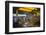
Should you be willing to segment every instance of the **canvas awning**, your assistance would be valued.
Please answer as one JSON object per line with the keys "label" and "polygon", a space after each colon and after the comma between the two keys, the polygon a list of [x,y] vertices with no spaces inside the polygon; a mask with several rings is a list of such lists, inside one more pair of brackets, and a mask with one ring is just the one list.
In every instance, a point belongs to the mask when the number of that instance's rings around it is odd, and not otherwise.
{"label": "canvas awning", "polygon": [[30,12],[35,8],[31,8],[27,7],[29,8],[26,7],[25,8],[21,8],[17,9],[20,10],[24,12]]}

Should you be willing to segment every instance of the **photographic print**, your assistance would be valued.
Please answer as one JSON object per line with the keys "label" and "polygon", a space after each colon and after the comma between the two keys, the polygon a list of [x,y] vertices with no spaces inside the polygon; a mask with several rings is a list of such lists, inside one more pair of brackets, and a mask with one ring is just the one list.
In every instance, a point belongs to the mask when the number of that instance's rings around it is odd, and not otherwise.
{"label": "photographic print", "polygon": [[40,27],[40,8],[28,7],[13,7],[13,28],[22,27]]}
{"label": "photographic print", "polygon": [[45,30],[45,4],[43,3],[30,2],[25,2],[13,1],[6,1],[5,4],[5,33],[8,34],[23,33],[29,33],[33,32],[31,33],[36,32],[44,32]]}

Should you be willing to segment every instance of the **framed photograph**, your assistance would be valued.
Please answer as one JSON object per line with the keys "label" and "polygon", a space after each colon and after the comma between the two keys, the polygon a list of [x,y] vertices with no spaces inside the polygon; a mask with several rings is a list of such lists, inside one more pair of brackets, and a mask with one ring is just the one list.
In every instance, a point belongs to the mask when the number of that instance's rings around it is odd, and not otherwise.
{"label": "framed photograph", "polygon": [[6,1],[5,4],[5,33],[8,34],[23,33],[27,33],[40,32],[44,32],[45,30],[45,4],[43,3],[31,2],[26,2],[14,1]]}

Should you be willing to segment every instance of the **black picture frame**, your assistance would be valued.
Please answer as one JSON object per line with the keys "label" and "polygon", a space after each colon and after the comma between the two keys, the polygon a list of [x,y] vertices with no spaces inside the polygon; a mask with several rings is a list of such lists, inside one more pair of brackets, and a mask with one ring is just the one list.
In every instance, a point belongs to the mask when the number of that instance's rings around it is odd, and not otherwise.
{"label": "black picture frame", "polygon": [[[14,1],[5,1],[5,34],[13,34],[24,33],[29,33],[40,32],[45,32],[45,3],[41,3],[35,2],[26,2]],[[44,9],[43,10],[43,16],[44,14],[43,19],[44,20],[43,23],[44,23],[43,26],[43,30],[35,31],[30,31],[18,32],[9,32],[9,3],[18,3],[29,4],[34,4],[43,5]]]}

